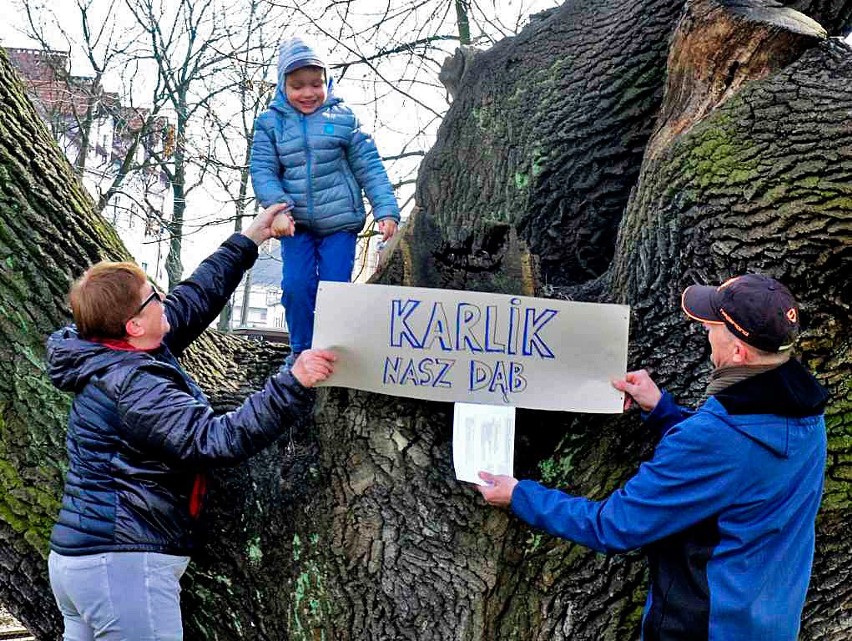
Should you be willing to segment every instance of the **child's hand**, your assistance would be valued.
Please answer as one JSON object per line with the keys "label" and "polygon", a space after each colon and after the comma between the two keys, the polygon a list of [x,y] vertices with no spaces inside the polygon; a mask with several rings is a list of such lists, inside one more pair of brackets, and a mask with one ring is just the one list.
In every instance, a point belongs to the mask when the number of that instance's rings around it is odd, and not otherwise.
{"label": "child's hand", "polygon": [[266,208],[257,215],[254,219],[241,233],[254,242],[259,245],[269,238],[275,235],[272,227],[275,220],[282,217],[290,217],[287,213],[291,207],[287,204],[283,203],[278,203]]}
{"label": "child's hand", "polygon": [[274,237],[279,238],[283,236],[293,236],[295,232],[295,222],[288,210],[279,213],[273,220],[271,228],[272,234]]}
{"label": "child's hand", "polygon": [[396,232],[398,228],[397,222],[392,219],[384,219],[378,222],[378,228],[382,235],[382,241],[386,241],[390,239]]}

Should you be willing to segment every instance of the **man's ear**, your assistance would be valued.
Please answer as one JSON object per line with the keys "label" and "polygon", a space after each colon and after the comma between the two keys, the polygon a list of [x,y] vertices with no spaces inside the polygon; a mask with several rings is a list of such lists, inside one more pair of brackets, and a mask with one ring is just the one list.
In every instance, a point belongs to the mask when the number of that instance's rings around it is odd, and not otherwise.
{"label": "man's ear", "polygon": [[125,323],[125,331],[127,336],[134,338],[138,338],[144,335],[144,329],[138,321],[134,317]]}
{"label": "man's ear", "polygon": [[733,348],[734,352],[732,358],[733,363],[740,365],[745,365],[753,361],[753,353],[749,347],[739,339],[735,339]]}

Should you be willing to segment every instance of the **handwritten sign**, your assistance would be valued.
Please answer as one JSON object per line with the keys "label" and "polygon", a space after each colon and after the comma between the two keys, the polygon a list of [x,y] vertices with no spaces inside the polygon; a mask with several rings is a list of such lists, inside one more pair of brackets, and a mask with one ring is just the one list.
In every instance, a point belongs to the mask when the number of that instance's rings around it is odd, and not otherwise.
{"label": "handwritten sign", "polygon": [[629,310],[628,306],[584,303],[464,291],[320,282],[317,300],[313,348],[334,349],[339,357],[335,372],[326,384],[409,397],[452,402],[458,401],[539,409],[615,413],[622,411],[622,395],[611,387],[610,381],[626,372]]}

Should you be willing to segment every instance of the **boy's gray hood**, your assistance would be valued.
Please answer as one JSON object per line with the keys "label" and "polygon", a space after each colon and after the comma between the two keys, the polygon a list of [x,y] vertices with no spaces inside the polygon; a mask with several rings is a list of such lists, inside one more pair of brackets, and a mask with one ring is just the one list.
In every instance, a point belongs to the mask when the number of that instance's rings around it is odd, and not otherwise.
{"label": "boy's gray hood", "polygon": [[298,37],[285,39],[279,46],[278,65],[278,87],[283,93],[285,74],[306,66],[317,66],[325,69],[326,77],[329,77],[327,64],[314,48]]}
{"label": "boy's gray hood", "polygon": [[287,73],[306,66],[318,66],[324,68],[327,84],[327,95],[323,106],[328,106],[342,101],[334,95],[334,83],[327,66],[322,57],[309,45],[300,38],[295,37],[283,40],[279,47],[278,70],[278,88],[269,106],[284,113],[290,110],[298,114],[287,101],[285,87],[285,77]]}

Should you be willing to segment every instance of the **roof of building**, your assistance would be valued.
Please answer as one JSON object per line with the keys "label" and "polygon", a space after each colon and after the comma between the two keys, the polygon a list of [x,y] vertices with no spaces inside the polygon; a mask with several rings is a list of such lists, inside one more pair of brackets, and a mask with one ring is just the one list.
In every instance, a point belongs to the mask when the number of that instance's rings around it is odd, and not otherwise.
{"label": "roof of building", "polygon": [[[130,133],[134,133],[144,126],[151,110],[144,108],[123,106],[118,93],[105,91],[92,77],[76,76],[69,74],[69,57],[66,52],[23,48],[5,48],[11,63],[24,80],[30,92],[48,115],[81,118],[93,107],[102,112],[108,112]],[[153,132],[163,131],[168,125],[167,120],[160,115],[150,124]]]}
{"label": "roof of building", "polygon": [[251,271],[252,284],[280,288],[282,277],[282,262],[280,256],[280,242],[276,239],[271,239],[261,246],[258,259]]}

